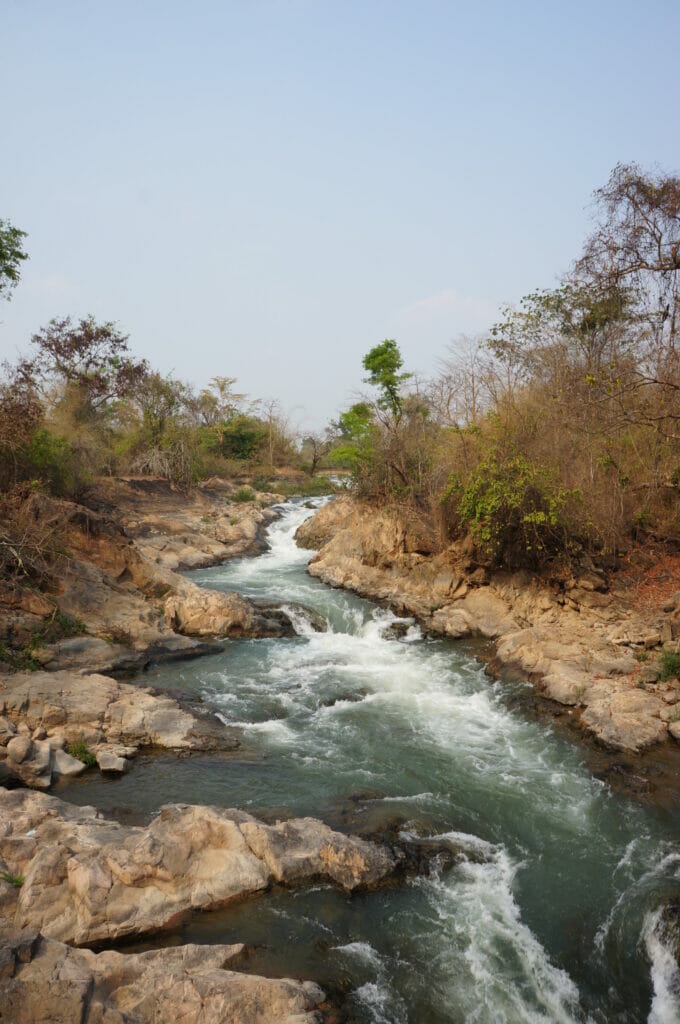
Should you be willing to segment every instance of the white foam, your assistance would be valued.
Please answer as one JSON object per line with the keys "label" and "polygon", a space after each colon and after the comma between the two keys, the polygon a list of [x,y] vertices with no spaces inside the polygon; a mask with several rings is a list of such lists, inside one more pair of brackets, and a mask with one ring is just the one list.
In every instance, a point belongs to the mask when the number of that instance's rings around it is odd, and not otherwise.
{"label": "white foam", "polygon": [[647,915],[644,920],[642,934],[646,951],[650,961],[650,969],[653,988],[653,998],[647,1024],[680,1024],[680,969],[671,949],[663,940],[660,929],[661,909],[655,912]]}
{"label": "white foam", "polygon": [[[425,891],[438,918],[443,932],[440,951],[437,955],[439,973],[451,978],[450,999],[468,1022],[511,1024],[520,1021],[530,1024],[573,1024],[580,1019],[578,989],[566,972],[551,963],[542,945],[522,920],[512,889],[517,866],[502,847],[495,847],[474,836],[454,832],[445,834],[446,838],[469,844],[471,851],[486,855],[484,862],[464,861],[445,875],[418,879],[413,883]],[[464,974],[469,976],[468,984],[463,984]]]}
{"label": "white foam", "polygon": [[376,967],[380,967],[381,959],[379,954],[370,943],[358,941],[334,947],[337,951],[359,959],[366,963]]}

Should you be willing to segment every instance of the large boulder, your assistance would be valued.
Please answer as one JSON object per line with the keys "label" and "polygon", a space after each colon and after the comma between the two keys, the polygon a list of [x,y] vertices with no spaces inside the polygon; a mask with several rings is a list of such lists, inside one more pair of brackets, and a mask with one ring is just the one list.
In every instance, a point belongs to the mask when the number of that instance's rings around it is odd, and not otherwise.
{"label": "large boulder", "polygon": [[270,827],[239,810],[187,805],[168,805],[145,827],[129,827],[103,818],[92,808],[77,808],[38,792],[5,790],[0,801],[0,855],[11,874],[24,879],[20,889],[4,892],[5,914],[19,927],[34,927],[47,936],[80,946],[148,933],[175,924],[189,910],[215,908],[262,891],[274,881],[291,885],[318,878],[332,882],[349,891],[376,884],[394,872],[401,858],[386,848],[335,831],[313,819],[296,819]]}
{"label": "large boulder", "polygon": [[237,971],[244,954],[243,945],[187,945],[132,954],[109,951],[98,953],[75,949],[29,929],[0,932],[0,1020],[20,1024],[73,1024],[84,1021],[106,1024],[155,1024],[181,1020],[183,1024],[222,1024],[227,1021],[243,1024],[312,1024],[319,1019],[314,1010],[324,1001],[324,993],[316,984],[288,979],[269,979]]}

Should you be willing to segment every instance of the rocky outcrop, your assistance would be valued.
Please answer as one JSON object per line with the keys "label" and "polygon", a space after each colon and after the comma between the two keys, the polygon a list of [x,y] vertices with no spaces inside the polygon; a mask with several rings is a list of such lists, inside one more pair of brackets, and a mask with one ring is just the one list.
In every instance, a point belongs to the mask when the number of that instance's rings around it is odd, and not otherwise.
{"label": "rocky outcrop", "polygon": [[269,605],[257,604],[235,593],[215,591],[184,581],[171,596],[166,599],[164,607],[166,618],[174,628],[186,636],[230,638],[241,637],[279,637],[295,634],[292,622],[282,609]]}
{"label": "rocky outcrop", "polygon": [[226,1021],[251,1024],[313,1024],[320,1019],[314,1011],[324,1000],[324,992],[313,983],[282,979],[268,979],[237,971],[246,954],[243,945],[183,946],[125,955],[112,951],[97,953],[72,948],[29,929],[0,932],[0,1020],[16,1024],[98,1022],[105,1024],[151,1024],[181,1020],[183,1024],[222,1024]]}
{"label": "rocky outcrop", "polygon": [[0,880],[0,912],[17,926],[38,928],[45,936],[78,946],[150,933],[177,923],[190,910],[215,908],[260,892],[273,882],[293,884],[320,878],[350,891],[375,884],[393,873],[400,859],[387,849],[358,838],[335,832],[319,821],[307,818],[266,825],[242,811],[190,805],[166,805],[147,827],[128,827],[103,818],[92,807],[75,807],[41,793],[17,790],[0,792],[0,871],[22,882],[19,887]]}
{"label": "rocky outcrop", "polygon": [[65,748],[71,744],[81,744],[95,756],[101,771],[118,772],[126,770],[139,748],[158,747],[177,750],[203,750],[233,746],[234,742],[222,725],[206,717],[200,718],[182,708],[174,699],[145,688],[124,683],[102,675],[62,672],[38,672],[0,676],[0,780],[13,779],[35,788],[47,788],[56,776],[77,775],[86,768],[82,761],[69,755]]}
{"label": "rocky outcrop", "polygon": [[[621,589],[610,588],[603,574],[590,565],[557,588],[525,572],[492,572],[475,564],[464,544],[454,544],[434,555],[419,550],[419,539],[395,513],[362,505],[347,497],[339,497],[302,525],[295,536],[301,546],[319,548],[309,565],[309,573],[331,585],[350,589],[366,597],[383,601],[399,613],[415,616],[427,631],[454,639],[480,636],[497,642],[492,667],[499,671],[512,667],[531,679],[547,698],[574,708],[584,729],[608,747],[636,753],[665,740],[669,735],[680,740],[680,682],[674,678],[663,682],[647,658],[662,643],[663,615],[651,609],[646,613],[632,606]],[[671,633],[674,613],[680,614],[680,600],[671,608]],[[665,646],[676,648],[677,640]]]}
{"label": "rocky outcrop", "polygon": [[230,558],[255,554],[264,549],[264,529],[276,516],[270,505],[283,499],[281,494],[253,492],[253,501],[233,501],[240,486],[236,483],[214,478],[203,483],[189,494],[178,490],[166,481],[147,478],[131,479],[101,480],[88,493],[88,505],[101,512],[115,513],[126,532],[149,561],[159,566],[173,570],[196,568],[212,565]]}
{"label": "rocky outcrop", "polygon": [[[286,635],[292,631],[288,618],[269,615],[239,595],[200,588],[174,570],[202,566],[257,550],[262,546],[261,532],[277,513],[261,504],[277,496],[261,495],[261,500],[239,504],[230,500],[231,487],[184,495],[165,481],[103,481],[91,490],[85,506],[40,495],[31,497],[31,516],[57,533],[69,556],[62,556],[53,583],[53,592],[43,593],[13,584],[0,589],[0,643],[21,654],[14,657],[15,663],[40,664],[51,671],[74,668],[108,672],[127,672],[153,661],[200,655],[210,650],[200,639]],[[55,616],[77,628],[61,637],[55,627]],[[87,635],[71,635],[83,628]]]}

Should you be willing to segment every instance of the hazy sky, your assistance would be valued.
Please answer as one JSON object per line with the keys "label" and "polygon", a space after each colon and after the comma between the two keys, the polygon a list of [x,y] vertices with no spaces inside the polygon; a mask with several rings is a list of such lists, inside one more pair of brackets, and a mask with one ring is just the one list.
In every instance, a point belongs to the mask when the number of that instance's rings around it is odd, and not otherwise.
{"label": "hazy sky", "polygon": [[679,0],[436,2],[272,0],[115,1],[0,0],[0,215],[28,231],[29,262],[13,300],[0,308],[0,356],[12,356],[48,318],[70,314],[117,320],[131,335],[132,347],[159,367],[202,385],[214,374],[235,376],[252,396],[276,396],[312,424],[333,415],[362,380],[361,356],[381,338],[397,337],[409,368],[428,373],[454,337],[492,324],[499,305],[554,281],[576,255],[588,225],[590,195],[619,160],[680,171],[680,118],[678,112]]}

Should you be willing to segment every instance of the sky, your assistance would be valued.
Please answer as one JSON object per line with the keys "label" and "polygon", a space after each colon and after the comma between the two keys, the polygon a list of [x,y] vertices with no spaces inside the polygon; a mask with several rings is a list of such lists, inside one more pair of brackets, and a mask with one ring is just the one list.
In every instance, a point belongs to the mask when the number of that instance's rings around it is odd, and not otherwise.
{"label": "sky", "polygon": [[114,3],[67,0],[0,0],[0,216],[27,231],[30,259],[11,301],[0,306],[0,358],[27,351],[31,335],[53,317],[88,315],[119,322],[136,354],[200,387],[215,375],[233,376],[251,397],[278,398],[302,428],[320,426],[351,400],[363,377],[362,356],[385,337],[397,338],[407,369],[428,375],[461,335],[482,332],[497,319],[500,307],[539,287],[551,287],[577,255],[592,218],[592,195],[619,161],[680,172],[680,107],[677,101],[680,0],[561,0],[486,2],[267,0],[118,0]]}

